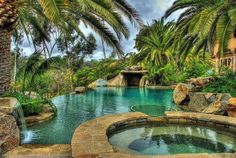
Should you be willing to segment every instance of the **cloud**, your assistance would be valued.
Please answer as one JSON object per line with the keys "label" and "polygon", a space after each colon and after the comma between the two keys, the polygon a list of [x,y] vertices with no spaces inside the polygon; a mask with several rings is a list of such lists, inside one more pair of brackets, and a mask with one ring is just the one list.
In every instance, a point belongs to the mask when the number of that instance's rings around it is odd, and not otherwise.
{"label": "cloud", "polygon": [[174,1],[175,0],[167,0],[169,1],[163,0],[154,0],[156,1],[156,6],[161,10],[159,11],[165,12],[170,6],[171,8],[171,6]]}

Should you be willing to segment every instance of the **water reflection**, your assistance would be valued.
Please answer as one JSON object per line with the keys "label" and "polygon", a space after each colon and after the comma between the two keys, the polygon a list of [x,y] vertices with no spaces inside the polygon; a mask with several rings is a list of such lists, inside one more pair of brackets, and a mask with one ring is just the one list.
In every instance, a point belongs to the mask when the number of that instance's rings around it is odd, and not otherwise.
{"label": "water reflection", "polygon": [[[213,129],[205,127],[201,127],[178,125],[169,125],[167,126],[159,125],[157,126],[151,126],[131,128],[124,130],[118,131],[109,138],[111,144],[127,152],[138,152],[139,154],[156,155],[178,154],[185,153],[233,153],[236,151],[236,147],[235,145],[236,141],[235,134],[226,132],[222,129]],[[132,137],[129,136],[132,135]]]}

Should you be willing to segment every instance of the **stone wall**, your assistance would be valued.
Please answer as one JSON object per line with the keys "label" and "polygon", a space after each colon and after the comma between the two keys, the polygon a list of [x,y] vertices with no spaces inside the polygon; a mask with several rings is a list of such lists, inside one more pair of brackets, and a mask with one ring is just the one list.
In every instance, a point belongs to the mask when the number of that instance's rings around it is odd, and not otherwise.
{"label": "stone wall", "polygon": [[18,102],[15,98],[0,98],[0,156],[6,152],[11,150],[20,145],[20,131],[18,126],[17,125],[16,120],[13,115],[14,109],[15,109]]}

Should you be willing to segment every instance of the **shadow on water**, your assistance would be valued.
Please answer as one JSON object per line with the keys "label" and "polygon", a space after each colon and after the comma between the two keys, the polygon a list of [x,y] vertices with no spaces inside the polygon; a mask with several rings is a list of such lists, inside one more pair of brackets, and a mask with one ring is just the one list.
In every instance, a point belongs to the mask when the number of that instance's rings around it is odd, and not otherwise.
{"label": "shadow on water", "polygon": [[[166,134],[167,135],[158,135],[147,138],[141,138],[136,140],[132,142],[131,143],[128,148],[143,153],[148,153],[147,151],[152,152],[149,154],[156,154],[160,153],[158,151],[165,146],[167,147],[167,151],[172,154],[191,153],[199,153],[199,151],[207,151],[217,153],[234,153],[235,151],[231,148],[219,142],[215,142],[215,141],[198,137],[189,135],[178,134],[174,135],[170,135]],[[184,144],[184,149],[183,147]]]}

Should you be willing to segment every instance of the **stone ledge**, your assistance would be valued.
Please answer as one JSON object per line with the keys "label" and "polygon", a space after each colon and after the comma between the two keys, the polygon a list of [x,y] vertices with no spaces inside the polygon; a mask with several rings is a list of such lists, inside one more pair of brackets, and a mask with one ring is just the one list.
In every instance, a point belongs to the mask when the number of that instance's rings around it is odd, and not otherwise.
{"label": "stone ledge", "polygon": [[176,119],[174,118],[179,119],[181,118],[185,119],[198,120],[202,121],[218,123],[220,124],[227,125],[236,126],[236,118],[232,117],[229,117],[217,115],[206,114],[200,113],[184,112],[167,112],[165,113],[167,118],[170,119]]}
{"label": "stone ledge", "polygon": [[41,123],[49,120],[53,118],[54,117],[54,113],[52,112],[49,112],[45,113],[41,113],[38,115],[26,117],[25,119],[27,126],[33,126],[33,125]]}
{"label": "stone ledge", "polygon": [[225,120],[220,123],[230,124],[230,127],[236,127],[236,122],[235,124],[236,119],[232,121],[231,118],[229,118],[222,116],[220,118],[217,116],[207,114],[191,113],[168,112],[166,117],[150,117],[142,113],[136,112],[134,113],[128,113],[112,115],[109,115],[92,120],[86,122],[80,125],[75,131],[73,136],[71,146],[72,144],[72,156],[78,158],[89,158],[87,157],[96,158],[142,158],[190,158],[188,157],[195,158],[235,158],[236,154],[227,153],[217,154],[179,154],[175,155],[155,156],[132,155],[132,154],[121,153],[120,151],[116,151],[113,147],[109,142],[108,137],[109,133],[119,128],[148,123],[168,123],[168,121],[174,119],[174,123],[188,123],[189,119],[191,121],[199,122],[205,126],[205,122],[211,122],[218,121],[219,124],[219,119]]}

